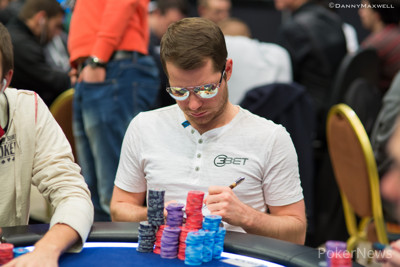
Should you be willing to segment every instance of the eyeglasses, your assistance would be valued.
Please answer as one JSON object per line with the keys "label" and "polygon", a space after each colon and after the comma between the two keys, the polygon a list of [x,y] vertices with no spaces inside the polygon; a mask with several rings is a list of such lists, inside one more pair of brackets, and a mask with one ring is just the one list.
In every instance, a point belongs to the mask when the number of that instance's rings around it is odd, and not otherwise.
{"label": "eyeglasses", "polygon": [[166,90],[170,95],[173,98],[179,101],[181,101],[186,100],[189,96],[190,92],[194,93],[201,98],[207,99],[212,98],[217,95],[220,86],[225,73],[225,65],[224,68],[222,72],[221,73],[221,77],[218,83],[212,83],[198,86],[188,87],[182,88],[184,87],[167,87]]}

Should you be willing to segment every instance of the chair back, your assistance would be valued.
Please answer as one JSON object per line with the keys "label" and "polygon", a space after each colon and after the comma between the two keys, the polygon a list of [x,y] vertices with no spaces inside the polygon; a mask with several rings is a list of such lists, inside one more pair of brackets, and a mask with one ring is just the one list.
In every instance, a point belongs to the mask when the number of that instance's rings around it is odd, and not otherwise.
{"label": "chair back", "polygon": [[351,85],[357,78],[364,78],[369,84],[377,86],[378,82],[379,72],[379,59],[376,50],[372,48],[362,48],[355,52],[347,54],[343,59],[336,73],[332,87],[330,99],[330,106],[343,102],[343,98]]}
{"label": "chair back", "polygon": [[347,229],[352,240],[352,247],[359,241],[356,236],[366,239],[366,229],[357,229],[355,216],[362,219],[365,224],[367,220],[372,219],[375,225],[379,242],[384,243],[388,242],[384,224],[379,186],[379,180],[376,163],[370,142],[367,134],[361,122],[354,111],[348,106],[344,104],[339,104],[332,107],[329,112],[327,122],[327,139],[328,149],[337,183],[341,193]]}
{"label": "chair back", "polygon": [[74,138],[73,134],[72,125],[72,110],[73,112],[72,106],[74,93],[74,89],[72,88],[65,91],[58,96],[50,106],[50,110],[52,114],[62,129],[68,140],[71,146],[75,161],[77,161]]}
{"label": "chair back", "polygon": [[309,232],[313,231],[314,225],[314,175],[314,166],[312,145],[315,129],[315,112],[312,100],[306,91],[304,87],[296,83],[273,83],[254,88],[248,91],[240,104],[244,108],[257,115],[272,121],[285,127],[287,131],[290,135],[298,156],[300,178],[302,184],[308,222]]}
{"label": "chair back", "polygon": [[343,102],[352,108],[357,115],[365,129],[368,135],[371,133],[380,110],[382,105],[382,99],[381,94],[377,86],[373,85],[364,78],[356,78],[350,85],[344,97]]}

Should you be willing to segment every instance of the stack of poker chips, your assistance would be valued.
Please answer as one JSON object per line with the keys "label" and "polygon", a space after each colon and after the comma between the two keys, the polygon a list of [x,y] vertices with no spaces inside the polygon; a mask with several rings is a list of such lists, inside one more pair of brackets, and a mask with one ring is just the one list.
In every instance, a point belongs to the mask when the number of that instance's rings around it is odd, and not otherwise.
{"label": "stack of poker chips", "polygon": [[332,266],[331,265],[331,259],[333,254],[336,253],[346,251],[347,247],[347,243],[343,241],[339,241],[330,240],[325,243],[326,248],[326,262],[328,267]]}
{"label": "stack of poker chips", "polygon": [[167,226],[164,229],[161,240],[161,250],[160,254],[162,258],[172,259],[177,257],[178,253],[179,237],[181,230],[179,227],[175,227]]}
{"label": "stack of poker chips", "polygon": [[204,241],[205,233],[202,229],[198,231],[194,232],[189,232],[186,239],[186,244],[185,259],[184,263],[188,265],[201,265],[203,260],[203,245]]}
{"label": "stack of poker chips", "polygon": [[148,201],[147,199],[148,205],[147,214],[148,222],[152,225],[157,227],[164,224],[164,201],[165,191],[163,190],[153,190],[149,189],[148,194]]}
{"label": "stack of poker chips", "polygon": [[183,210],[184,204],[180,203],[170,203],[166,208],[168,212],[167,217],[166,224],[169,226],[173,227],[177,227],[182,226],[183,220]]}
{"label": "stack of poker chips", "polygon": [[157,254],[160,254],[161,250],[161,241],[163,233],[163,231],[166,226],[167,225],[160,225],[156,234],[156,238],[155,245],[153,252]]}
{"label": "stack of poker chips", "polygon": [[206,230],[205,233],[203,246],[202,257],[202,261],[204,262],[208,262],[212,260],[213,258],[214,249],[215,237],[215,232]]}
{"label": "stack of poker chips", "polygon": [[181,233],[179,239],[178,257],[178,259],[183,260],[185,260],[186,240],[187,236],[189,232],[193,232],[198,230],[194,229],[191,229],[186,227],[182,227],[181,229]]}
{"label": "stack of poker chips", "polygon": [[330,266],[333,267],[351,267],[352,265],[352,257],[350,252],[346,251],[339,251],[333,253],[331,258],[330,259]]}
{"label": "stack of poker chips", "polygon": [[200,191],[189,191],[187,197],[186,206],[185,210],[187,218],[186,219],[186,226],[187,228],[196,229],[201,229],[202,227],[203,216],[202,211],[203,204],[204,192]]}
{"label": "stack of poker chips", "polygon": [[0,243],[0,265],[6,264],[7,263],[13,259],[13,251],[14,247],[13,244],[7,243]]}
{"label": "stack of poker chips", "polygon": [[138,246],[137,251],[142,252],[153,252],[154,244],[154,243],[156,239],[156,227],[152,225],[147,221],[141,221],[139,226],[138,233],[139,231],[138,240]]}
{"label": "stack of poker chips", "polygon": [[215,234],[214,244],[213,253],[213,259],[220,259],[223,251],[224,239],[225,239],[226,229],[222,227],[219,227],[218,231]]}
{"label": "stack of poker chips", "polygon": [[203,262],[208,262],[212,260],[214,252],[215,236],[219,229],[219,226],[221,222],[222,218],[221,216],[217,215],[206,215],[204,218],[203,227],[204,232],[205,230],[205,236],[203,250]]}

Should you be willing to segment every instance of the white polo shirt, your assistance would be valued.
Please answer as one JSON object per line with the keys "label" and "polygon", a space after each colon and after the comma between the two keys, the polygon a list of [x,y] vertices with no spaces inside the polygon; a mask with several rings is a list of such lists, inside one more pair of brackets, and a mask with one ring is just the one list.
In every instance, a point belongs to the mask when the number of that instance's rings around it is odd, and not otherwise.
{"label": "white polo shirt", "polygon": [[303,197],[299,176],[296,152],[289,135],[283,127],[241,108],[239,112],[230,123],[222,127],[214,129],[202,134],[189,125],[185,126],[185,118],[183,113],[177,105],[173,105],[160,109],[141,113],[132,120],[124,138],[119,165],[115,182],[116,186],[126,191],[135,193],[144,192],[149,188],[162,188],[166,190],[165,201],[175,200],[186,204],[187,193],[191,190],[200,190],[207,193],[209,185],[220,185],[227,186],[234,182],[238,177],[246,177],[245,181],[233,190],[242,202],[262,212],[266,212],[268,206],[281,206],[290,204],[300,201]]}

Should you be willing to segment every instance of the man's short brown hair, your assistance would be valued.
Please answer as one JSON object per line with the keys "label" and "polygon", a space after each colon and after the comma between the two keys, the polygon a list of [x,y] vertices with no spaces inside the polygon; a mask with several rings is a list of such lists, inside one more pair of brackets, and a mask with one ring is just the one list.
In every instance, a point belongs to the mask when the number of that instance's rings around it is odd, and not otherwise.
{"label": "man's short brown hair", "polygon": [[36,14],[41,11],[45,11],[47,18],[51,18],[55,17],[60,14],[65,14],[65,12],[57,0],[26,0],[19,13],[18,16],[22,21],[25,21],[31,18]]}
{"label": "man's short brown hair", "polygon": [[1,59],[2,69],[1,78],[3,79],[5,75],[9,70],[13,70],[14,66],[14,62],[13,49],[11,38],[9,33],[6,27],[1,23],[0,24],[0,47]]}
{"label": "man's short brown hair", "polygon": [[179,68],[186,70],[192,70],[202,67],[209,58],[212,60],[213,66],[215,71],[221,71],[225,64],[227,56],[227,51],[224,36],[219,27],[214,23],[207,19],[196,17],[183,19],[170,25],[167,31],[164,35],[161,41],[161,53],[160,51],[161,60],[165,73],[169,76],[166,67],[166,62],[172,63]]}

